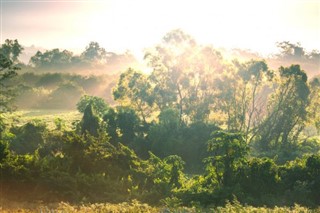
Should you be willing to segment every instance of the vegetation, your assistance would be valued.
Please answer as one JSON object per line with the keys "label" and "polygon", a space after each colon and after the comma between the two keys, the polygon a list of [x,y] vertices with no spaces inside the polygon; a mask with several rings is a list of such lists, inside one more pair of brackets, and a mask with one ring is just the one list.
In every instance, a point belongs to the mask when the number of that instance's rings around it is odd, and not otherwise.
{"label": "vegetation", "polygon": [[16,85],[14,106],[18,107],[18,109],[29,110],[38,110],[42,109],[49,110],[76,110],[76,105],[81,97],[85,95],[94,96],[98,96],[109,103],[114,105],[111,89],[116,82],[117,78],[117,75],[83,76],[78,74],[58,73],[33,73],[27,72],[19,75],[9,81],[11,85]]}
{"label": "vegetation", "polygon": [[81,70],[94,69],[98,70],[103,69],[109,69],[111,68],[115,71],[119,71],[119,69],[123,69],[127,66],[134,65],[137,63],[133,55],[128,51],[122,54],[117,54],[113,52],[108,52],[96,42],[90,42],[83,52],[79,55],[75,55],[74,53],[68,50],[61,50],[57,48],[51,50],[47,50],[43,52],[37,51],[30,59],[29,64],[25,67],[29,70],[32,70],[38,72],[48,71],[63,72],[77,70]]}
{"label": "vegetation", "polygon": [[297,205],[293,207],[275,207],[273,208],[245,206],[241,205],[239,202],[235,201],[233,203],[229,203],[224,207],[211,207],[206,208],[184,207],[152,207],[146,204],[142,204],[135,200],[129,203],[126,202],[118,204],[106,203],[100,203],[76,206],[69,203],[64,202],[47,204],[35,203],[27,203],[7,202],[2,209],[0,209],[3,213],[12,212],[20,212],[24,213],[31,212],[42,212],[40,211],[48,212],[52,211],[57,212],[83,213],[92,212],[113,212],[117,213],[123,212],[127,213],[132,212],[142,213],[147,212],[184,212],[188,213],[201,212],[227,212],[225,213],[234,212],[246,212],[251,213],[260,212],[281,213],[294,212],[309,213],[318,212],[320,209],[311,209]]}
{"label": "vegetation", "polygon": [[76,206],[65,202],[45,204],[37,203],[27,203],[7,202],[2,209],[0,209],[3,213],[12,212],[20,212],[24,213],[31,212],[42,212],[40,211],[48,212],[52,211],[57,212],[83,213],[92,212],[113,212],[117,213],[124,212],[135,212],[139,213],[150,212],[150,213],[157,212],[184,212],[188,213],[201,212],[227,212],[225,213],[234,212],[246,212],[250,213],[259,212],[282,213],[293,212],[309,213],[318,212],[320,209],[311,209],[297,205],[293,207],[277,207],[273,208],[245,206],[236,201],[229,203],[224,207],[199,208],[189,207],[152,207],[146,204],[142,204],[135,200],[129,203],[126,202],[118,204],[106,203],[100,203]]}
{"label": "vegetation", "polygon": [[[224,60],[220,52],[211,47],[200,45],[190,36],[178,29],[167,34],[159,45],[147,52],[145,58],[153,70],[149,74],[130,68],[121,74],[112,92],[115,102],[106,102],[106,97],[98,97],[88,91],[106,83],[98,76],[85,77],[77,75],[52,73],[42,74],[26,73],[16,76],[16,52],[1,55],[1,94],[11,101],[15,96],[9,92],[10,85],[16,85],[18,94],[15,98],[17,105],[28,105],[25,100],[36,97],[32,102],[36,107],[53,109],[78,108],[78,119],[68,123],[63,117],[52,118],[55,127],[50,129],[44,120],[31,120],[18,124],[4,112],[10,110],[10,101],[1,102],[0,137],[0,196],[11,202],[34,202],[56,203],[52,208],[58,211],[82,212],[91,211],[126,211],[131,212],[184,211],[188,212],[205,211],[227,212],[242,211],[254,212],[259,211],[278,212],[289,211],[310,212],[319,210],[320,172],[319,102],[320,86],[318,77],[308,81],[308,75],[296,64],[271,70],[265,60],[252,60],[245,62]],[[81,57],[87,60],[99,60],[106,56],[106,52],[95,43],[91,43]],[[50,207],[40,204],[31,207],[30,211]],[[58,50],[54,54],[69,54]],[[4,206],[4,211],[10,211],[10,206]],[[52,53],[39,54],[43,58]],[[19,45],[8,41],[6,45]],[[119,204],[97,204],[106,202]]]}

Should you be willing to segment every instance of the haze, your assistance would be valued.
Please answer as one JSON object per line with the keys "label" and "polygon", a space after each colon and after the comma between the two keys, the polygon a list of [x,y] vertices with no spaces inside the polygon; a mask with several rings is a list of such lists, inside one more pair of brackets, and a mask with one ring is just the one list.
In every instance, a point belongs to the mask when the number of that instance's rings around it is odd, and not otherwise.
{"label": "haze", "polygon": [[91,41],[97,41],[109,51],[121,51],[130,50],[138,56],[142,55],[144,49],[152,46],[158,42],[165,33],[173,29],[179,28],[194,36],[201,43],[212,44],[217,47],[250,49],[261,54],[269,54],[275,51],[275,43],[281,41],[300,42],[307,50],[320,49],[320,0],[262,1],[207,1],[203,0],[177,1],[150,1],[144,0],[130,1],[126,0],[88,1],[57,0],[53,1],[29,1],[1,0],[1,44],[6,39],[18,39],[20,43],[27,46],[34,45],[48,49],[57,48],[64,48],[79,52]]}

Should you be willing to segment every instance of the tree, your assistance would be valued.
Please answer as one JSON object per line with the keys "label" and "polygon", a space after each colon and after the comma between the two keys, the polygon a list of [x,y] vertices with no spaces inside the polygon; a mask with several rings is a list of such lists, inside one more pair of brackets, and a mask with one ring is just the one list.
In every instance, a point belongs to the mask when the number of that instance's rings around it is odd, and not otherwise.
{"label": "tree", "polygon": [[175,155],[171,155],[165,158],[164,157],[164,162],[169,165],[170,165],[170,179],[169,183],[173,186],[178,188],[182,186],[182,182],[181,181],[183,173],[184,164],[185,164],[183,160],[179,156]]}
{"label": "tree", "polygon": [[36,121],[29,122],[23,126],[14,128],[10,131],[16,136],[10,144],[10,149],[14,151],[19,154],[33,154],[35,150],[45,143],[45,136],[47,133],[47,129],[45,123],[35,120]]}
{"label": "tree", "polygon": [[303,129],[307,118],[307,108],[309,104],[309,98],[310,90],[307,81],[307,76],[305,72],[301,70],[299,65],[292,65],[289,67],[280,67],[279,69],[280,79],[279,86],[275,93],[272,97],[269,104],[267,116],[259,127],[256,140],[260,144],[260,148],[265,151],[272,149],[290,150],[296,143],[299,135]]}
{"label": "tree", "polygon": [[305,58],[305,51],[303,47],[302,48],[300,43],[294,44],[287,41],[282,41],[284,42],[278,42],[277,45],[280,49],[282,57],[290,59],[302,59],[304,56]]}
{"label": "tree", "polygon": [[263,83],[267,80],[272,79],[272,72],[268,68],[267,64],[263,61],[255,61],[251,60],[251,61],[245,63],[239,66],[238,67],[238,74],[242,80],[243,84],[241,99],[242,111],[241,110],[242,116],[242,122],[240,123],[240,127],[239,131],[244,131],[246,136],[247,136],[251,127],[252,123],[254,123],[253,119],[257,119],[261,110],[256,106],[259,104],[259,100],[257,100],[260,91],[261,96],[261,91],[265,85]]}
{"label": "tree", "polygon": [[147,119],[151,115],[152,111],[152,107],[154,100],[151,93],[152,88],[150,83],[146,75],[143,74],[130,68],[127,71],[121,74],[117,85],[113,92],[114,99],[120,102],[122,106],[130,106],[134,108],[140,115],[145,124]]}
{"label": "tree", "polygon": [[306,162],[306,166],[308,173],[309,177],[310,189],[312,196],[310,197],[314,200],[312,201],[318,205],[319,205],[320,201],[319,203],[320,196],[318,192],[319,192],[320,186],[320,156],[319,154],[317,155],[313,155],[308,158]]}
{"label": "tree", "polygon": [[138,116],[135,110],[129,107],[125,107],[119,106],[115,109],[110,107],[103,117],[103,120],[106,124],[106,131],[111,138],[112,139],[110,141],[114,144],[120,142],[126,145],[130,145],[136,140],[137,136],[139,136],[142,134],[141,121]]}
{"label": "tree", "polygon": [[219,130],[212,133],[211,138],[208,142],[208,152],[214,155],[209,157],[205,160],[207,163],[207,171],[211,172],[212,170],[215,174],[214,175],[217,179],[219,183],[225,186],[230,186],[233,182],[235,175],[236,168],[240,166],[245,160],[245,157],[248,153],[248,148],[242,133],[232,133],[224,131]]}
{"label": "tree", "polygon": [[6,39],[4,44],[2,44],[0,49],[0,53],[8,59],[14,61],[12,62],[17,62],[19,56],[23,50],[24,49],[19,43],[17,39],[13,40]]}
{"label": "tree", "polygon": [[117,128],[118,130],[117,121],[117,114],[113,107],[112,109],[111,106],[105,113],[103,116],[103,120],[106,124],[106,131],[108,135],[110,138],[110,143],[115,144],[118,142],[119,134],[118,136]]}
{"label": "tree", "polygon": [[81,53],[81,58],[90,63],[94,62],[105,63],[106,55],[106,50],[100,46],[98,42],[90,42],[88,46],[86,47],[85,51]]}
{"label": "tree", "polygon": [[58,73],[46,73],[40,76],[39,74],[39,79],[35,84],[36,87],[42,87],[50,89],[54,89],[58,87],[64,80],[62,75]]}
{"label": "tree", "polygon": [[250,137],[250,133],[254,133],[255,127],[259,124],[263,110],[266,106],[266,102],[263,98],[265,95],[265,88],[269,80],[272,80],[272,72],[269,70],[265,61],[258,61],[252,60],[244,63],[241,63],[237,61],[233,61],[233,66],[230,66],[228,72],[223,74],[215,80],[215,85],[216,91],[215,97],[217,100],[215,104],[215,108],[216,110],[225,114],[226,119],[225,123],[229,131],[239,131],[244,132],[247,142]]}
{"label": "tree", "polygon": [[97,114],[101,117],[107,111],[109,107],[108,106],[102,98],[95,96],[85,95],[81,97],[79,102],[77,104],[77,108],[79,112],[84,113],[85,110],[88,105],[90,104],[94,107]]}
{"label": "tree", "polygon": [[246,194],[246,197],[252,197],[256,199],[261,199],[265,196],[270,196],[274,197],[281,192],[279,188],[278,167],[272,159],[266,158],[251,158],[247,164],[242,166],[238,175],[238,178],[241,185],[242,189]]}
{"label": "tree", "polygon": [[177,109],[167,108],[168,109],[163,109],[158,117],[159,123],[151,126],[147,136],[149,146],[151,151],[155,154],[160,157],[165,157],[169,155],[178,154],[177,152],[181,150],[181,144],[186,141],[181,141],[181,137],[179,134],[180,121],[179,118],[179,113]]}
{"label": "tree", "polygon": [[320,59],[320,54],[319,50],[314,49],[314,50],[308,52],[304,47],[302,47],[300,43],[292,43],[288,41],[284,41],[282,42],[278,42],[277,45],[278,48],[280,53],[268,59],[270,65],[279,67],[282,66],[289,66],[292,64],[298,64],[305,69],[309,77],[313,77],[318,75],[319,73]]}
{"label": "tree", "polygon": [[21,69],[14,65],[13,61],[8,58],[8,57],[1,53],[0,54],[0,104],[0,113],[5,112],[11,110],[11,104],[13,100],[15,94],[12,86],[9,86],[11,85],[7,83],[7,80],[17,75],[17,70]]}
{"label": "tree", "polygon": [[320,78],[314,78],[310,83],[310,96],[309,101],[310,99],[310,104],[308,110],[308,117],[309,123],[310,123],[316,127],[318,134],[320,134],[320,92]]}
{"label": "tree", "polygon": [[217,92],[216,91],[215,97],[217,100],[214,106],[215,111],[225,116],[221,121],[222,125],[223,123],[227,128],[227,130],[234,131],[240,131],[241,124],[244,120],[243,113],[243,107],[241,104],[242,99],[241,98],[242,89],[243,85],[241,80],[232,68],[228,74],[224,74],[219,78],[216,79],[214,84]]}
{"label": "tree", "polygon": [[244,132],[246,140],[246,142],[250,142],[255,134],[257,128],[261,122],[263,115],[264,115],[267,102],[266,98],[262,98],[267,95],[266,88],[268,87],[268,83],[273,79],[273,73],[268,67],[265,61],[256,61],[252,60],[245,63],[241,64],[236,63],[237,71],[237,75],[239,76],[241,84],[238,89],[238,91],[240,87],[239,102],[237,103],[240,107],[238,114],[236,117],[240,118],[238,124],[240,125],[235,129],[238,131]]}
{"label": "tree", "polygon": [[8,144],[2,140],[0,140],[0,164],[8,157],[10,152],[8,146]]}
{"label": "tree", "polygon": [[74,109],[78,100],[82,97],[84,93],[83,88],[79,86],[79,85],[72,82],[65,82],[67,83],[63,83],[50,94],[49,97],[45,103],[43,103],[43,106],[45,106],[48,108],[69,108]]}
{"label": "tree", "polygon": [[207,120],[210,112],[209,107],[213,99],[212,81],[214,74],[221,72],[224,67],[221,54],[211,47],[203,46],[198,45],[192,37],[180,30],[174,30],[165,35],[162,42],[152,50],[145,55],[145,58],[153,69],[150,78],[153,85],[153,95],[155,99],[155,103],[159,110],[169,107],[178,109],[180,123],[186,123],[187,120],[198,121]]}
{"label": "tree", "polygon": [[41,51],[37,51],[35,55],[31,57],[29,63],[37,69],[53,69],[70,68],[73,64],[72,65],[73,59],[73,53],[67,50],[60,51],[57,47],[56,49],[48,50],[43,53]]}
{"label": "tree", "polygon": [[140,120],[136,113],[132,108],[126,107],[118,107],[117,110],[117,125],[120,131],[120,136],[121,134],[120,140],[122,143],[126,145],[132,143],[135,139],[137,135],[136,135],[139,130]]}
{"label": "tree", "polygon": [[179,125],[179,114],[177,110],[176,109],[168,108],[167,109],[163,109],[160,113],[158,117],[159,119],[159,125],[161,125],[169,130],[173,131],[177,129],[178,129]]}
{"label": "tree", "polygon": [[93,136],[98,136],[98,132],[100,125],[100,121],[98,116],[96,115],[94,106],[92,105],[94,104],[89,103],[86,107],[84,112],[83,117],[80,124],[81,126],[81,134],[85,134],[88,133]]}

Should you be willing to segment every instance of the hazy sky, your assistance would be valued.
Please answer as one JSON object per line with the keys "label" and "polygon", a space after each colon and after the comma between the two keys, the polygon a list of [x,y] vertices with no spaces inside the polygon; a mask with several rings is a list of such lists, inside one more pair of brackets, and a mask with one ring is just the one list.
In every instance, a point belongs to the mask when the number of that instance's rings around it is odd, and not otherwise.
{"label": "hazy sky", "polygon": [[144,48],[151,47],[160,41],[164,34],[171,30],[179,28],[192,35],[199,43],[210,44],[217,47],[236,48],[246,48],[266,54],[275,51],[275,42],[287,40],[294,43],[299,42],[308,50],[315,49],[320,49],[320,0],[233,0],[182,0],[136,0],[72,1],[54,0],[56,1],[1,0],[1,44],[6,38],[17,39],[24,45],[34,45],[46,48],[63,48],[82,51],[90,41],[97,41],[109,51],[124,51],[128,49],[136,53],[141,53]]}

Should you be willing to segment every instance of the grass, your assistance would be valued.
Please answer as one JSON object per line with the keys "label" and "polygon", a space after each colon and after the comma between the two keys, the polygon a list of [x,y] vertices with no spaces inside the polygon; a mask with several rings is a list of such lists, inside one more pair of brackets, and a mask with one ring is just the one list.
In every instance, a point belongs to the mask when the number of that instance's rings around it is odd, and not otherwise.
{"label": "grass", "polygon": [[39,110],[22,110],[11,113],[6,113],[2,115],[5,119],[7,123],[12,124],[17,126],[21,126],[33,120],[40,120],[44,122],[50,130],[56,128],[56,126],[54,122],[56,118],[61,118],[64,123],[67,129],[69,129],[72,127],[72,123],[77,120],[81,120],[82,116],[78,111],[73,110],[52,110],[43,109]]}
{"label": "grass", "polygon": [[15,202],[6,200],[2,200],[0,204],[0,212],[6,213],[17,212],[25,213],[34,212],[63,213],[67,212],[74,213],[105,212],[123,213],[127,212],[128,213],[149,213],[157,212],[168,213],[172,212],[179,213],[211,212],[230,213],[236,213],[240,212],[253,213],[290,213],[315,213],[320,211],[320,208],[314,209],[310,209],[297,205],[293,207],[276,207],[272,208],[260,207],[244,206],[237,202],[233,204],[229,203],[224,207],[200,208],[176,207],[177,208],[159,207],[153,207],[146,204],[141,203],[135,200],[131,202],[127,203],[127,202],[117,204],[105,203],[84,204],[76,205],[71,204],[63,202],[57,203],[53,203],[45,204],[40,202],[36,203],[19,202]]}
{"label": "grass", "polygon": [[115,212],[113,213],[120,212],[145,213],[160,212],[161,210],[156,207],[152,207],[147,204],[142,204],[136,201],[133,201],[129,203],[124,202],[124,203],[115,204],[107,203],[100,203],[81,205],[73,205],[65,202],[44,204],[40,202],[38,203],[16,202],[6,200],[1,202],[0,207],[0,212],[4,213],[15,212],[27,213],[31,212],[62,213],[77,213],[100,212]]}

